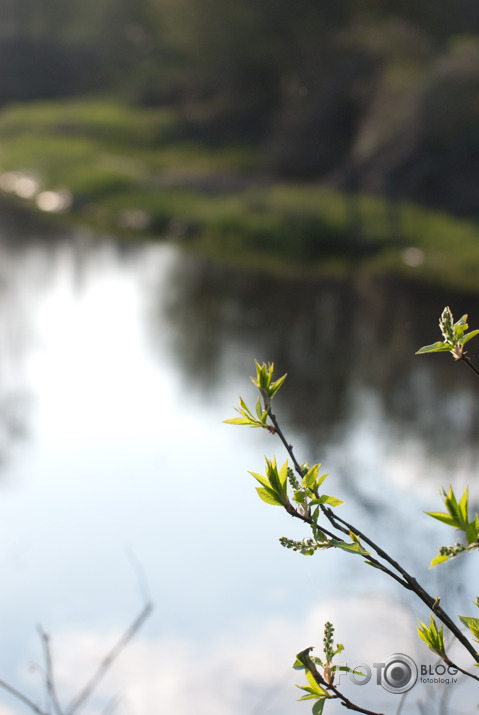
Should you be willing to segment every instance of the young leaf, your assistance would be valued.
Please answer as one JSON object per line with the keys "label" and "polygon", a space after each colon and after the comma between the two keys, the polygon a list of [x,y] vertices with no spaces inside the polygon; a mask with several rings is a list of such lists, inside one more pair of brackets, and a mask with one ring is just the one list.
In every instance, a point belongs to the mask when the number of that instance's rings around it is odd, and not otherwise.
{"label": "young leaf", "polygon": [[326,695],[326,691],[317,683],[312,673],[307,669],[306,670],[305,674],[308,681],[313,692],[315,692],[317,696],[319,696]]}
{"label": "young leaf", "polygon": [[313,706],[312,711],[312,715],[322,715],[325,702],[326,698],[321,698],[317,700],[317,701]]}
{"label": "young leaf", "polygon": [[464,345],[471,339],[479,334],[479,330],[474,330],[467,334],[466,331],[468,328],[467,315],[464,315],[454,324],[452,313],[449,307],[445,307],[439,321],[440,329],[444,339],[443,342],[437,342],[431,345],[426,346],[417,351],[416,354],[420,354],[450,351],[457,361],[463,357]]}
{"label": "young leaf", "polygon": [[359,545],[361,544],[355,542],[353,543],[348,543],[334,539],[330,539],[330,545],[341,549],[351,553],[356,553],[365,556],[371,554]]}
{"label": "young leaf", "polygon": [[440,521],[459,530],[460,526],[457,519],[447,514],[440,512],[424,512],[428,515]]}
{"label": "young leaf", "polygon": [[298,699],[298,702],[307,700],[316,699],[318,696],[316,692],[311,688],[307,686],[302,686],[296,685],[298,688],[309,693],[308,695],[304,695]]}
{"label": "young leaf", "polygon": [[458,510],[461,518],[464,524],[468,524],[468,488],[467,486],[461,498],[458,506]]}
{"label": "young leaf", "polygon": [[453,554],[449,553],[445,553],[443,554],[439,553],[431,562],[429,568],[435,567],[434,566],[444,562],[453,556]]}
{"label": "young leaf", "polygon": [[327,478],[328,474],[323,474],[321,477],[320,476],[316,482],[316,488],[319,488],[326,478]]}
{"label": "young leaf", "polygon": [[344,504],[344,501],[340,500],[340,499],[333,496],[322,495],[319,499],[313,499],[310,504],[327,504],[333,507],[338,506]]}
{"label": "young leaf", "polygon": [[474,636],[475,640],[479,641],[479,618],[476,618],[459,616],[460,620],[466,625]]}
{"label": "young leaf", "polygon": [[287,373],[270,385],[270,397],[273,398],[276,393],[280,388],[285,380],[287,376]]}
{"label": "young leaf", "polygon": [[307,497],[306,493],[303,491],[296,491],[294,494],[293,498],[296,503],[298,503],[303,504]]}
{"label": "young leaf", "polygon": [[420,626],[417,626],[418,634],[422,640],[426,643],[430,650],[441,656],[441,657],[445,655],[445,647],[443,631],[443,626],[438,630],[434,617],[431,614],[429,627],[420,621],[419,622]]}
{"label": "young leaf", "polygon": [[311,489],[315,488],[318,473],[320,464],[316,464],[308,470],[304,476],[302,481],[303,487]]}
{"label": "young leaf", "polygon": [[257,481],[265,487],[267,488],[271,488],[271,486],[269,480],[264,476],[260,474],[252,472],[249,472]]}
{"label": "young leaf", "polygon": [[462,345],[466,344],[468,341],[474,337],[479,334],[479,330],[475,330],[473,331],[472,331],[465,336],[464,337],[462,341]]}
{"label": "young leaf", "polygon": [[284,493],[287,488],[288,466],[288,462],[286,461],[282,466],[279,471],[279,479],[281,487]]}
{"label": "young leaf", "polygon": [[415,355],[430,353],[451,351],[451,346],[447,343],[442,342],[438,341],[430,345],[425,346],[416,351]]}
{"label": "young leaf", "polygon": [[256,488],[258,494],[263,501],[268,504],[272,505],[283,506],[283,503],[279,499],[276,493],[270,489],[260,488]]}
{"label": "young leaf", "polygon": [[224,421],[225,424],[239,425],[243,425],[258,426],[254,424],[253,424],[250,419],[246,418],[242,418],[238,417],[239,418],[232,418]]}

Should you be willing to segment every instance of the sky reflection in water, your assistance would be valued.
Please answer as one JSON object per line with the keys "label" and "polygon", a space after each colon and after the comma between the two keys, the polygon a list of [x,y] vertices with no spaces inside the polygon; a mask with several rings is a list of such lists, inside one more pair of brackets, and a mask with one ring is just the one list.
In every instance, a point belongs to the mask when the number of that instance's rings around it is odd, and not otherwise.
{"label": "sky reflection in water", "polygon": [[[440,509],[439,486],[470,484],[473,502],[479,501],[476,483],[477,386],[445,356],[413,357],[418,346],[437,339],[437,318],[445,302],[458,314],[469,311],[472,323],[477,306],[457,296],[437,295],[379,281],[282,282],[214,265],[165,245],[126,247],[84,236],[13,242],[11,228],[0,249],[0,388],[3,406],[0,449],[2,453],[0,516],[4,534],[0,548],[3,587],[0,592],[0,675],[32,695],[41,693],[39,672],[29,673],[28,662],[41,660],[36,623],[52,634],[59,690],[69,699],[141,608],[143,596],[134,565],[141,562],[156,609],[138,638],[125,652],[85,712],[100,713],[111,695],[118,694],[115,713],[260,715],[310,712],[309,704],[295,704],[296,693],[290,684],[302,680],[290,668],[295,651],[322,641],[323,622],[332,619],[347,662],[375,662],[396,651],[431,662],[415,635],[416,616],[429,617],[414,601],[354,557],[328,552],[311,559],[283,550],[276,541],[281,534],[299,538],[307,534],[278,509],[265,507],[258,499],[248,470],[262,471],[264,455],[286,459],[272,435],[224,425],[240,392],[250,403],[256,398],[248,380],[255,359],[272,360],[290,375],[277,401],[277,412],[301,460],[319,461],[330,474],[326,491],[347,500],[343,514],[388,548],[455,612],[471,615],[477,584],[463,591],[462,578],[474,579],[467,563],[459,560],[444,569],[426,570],[439,544],[451,541],[451,533],[422,514],[423,509]],[[377,708],[397,708],[399,699],[373,684],[353,688],[349,696]],[[438,699],[440,691],[417,687],[408,697],[403,712],[417,712],[417,700]],[[0,715],[23,712],[20,706],[0,692]],[[469,690],[463,688],[460,702],[468,707]],[[343,712],[339,705],[329,704],[328,713]]]}

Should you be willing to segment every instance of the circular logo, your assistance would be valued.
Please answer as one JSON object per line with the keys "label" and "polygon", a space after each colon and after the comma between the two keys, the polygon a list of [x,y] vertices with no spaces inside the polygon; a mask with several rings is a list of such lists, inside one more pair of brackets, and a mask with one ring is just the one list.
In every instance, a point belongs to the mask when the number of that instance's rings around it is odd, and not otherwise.
{"label": "circular logo", "polygon": [[393,654],[385,659],[381,682],[382,687],[389,692],[399,694],[409,691],[416,683],[418,675],[417,667],[413,660],[408,656],[403,654]]}

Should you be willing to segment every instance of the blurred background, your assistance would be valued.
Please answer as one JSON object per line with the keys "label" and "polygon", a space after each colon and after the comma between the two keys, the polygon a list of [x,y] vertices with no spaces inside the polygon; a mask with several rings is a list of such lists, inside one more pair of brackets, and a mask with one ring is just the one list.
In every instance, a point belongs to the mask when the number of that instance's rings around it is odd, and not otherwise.
{"label": "blurred background", "polygon": [[[265,455],[282,464],[287,457],[273,435],[226,424],[240,395],[254,406],[254,360],[271,361],[288,377],[276,400],[276,413],[300,461],[319,462],[329,475],[325,491],[345,500],[341,514],[388,550],[454,614],[473,616],[478,587],[472,556],[427,570],[440,545],[454,542],[451,530],[423,514],[441,509],[440,487],[469,488],[472,510],[479,505],[477,471],[479,419],[478,380],[448,355],[414,356],[421,346],[441,339],[437,322],[446,304],[457,318],[469,312],[471,329],[479,328],[479,5],[473,0],[446,3],[376,0],[241,0],[0,0],[0,457],[0,677],[49,713],[38,623],[49,633],[59,698],[66,708],[150,597],[156,609],[82,710],[89,715],[273,715],[311,712],[309,703],[295,703],[302,677],[290,669],[296,653],[310,645],[321,647],[325,620],[334,622],[346,664],[377,663],[403,651],[421,664],[434,662],[416,637],[416,619],[430,619],[420,603],[352,555],[328,551],[310,558],[282,549],[277,538],[309,536],[281,511],[259,501],[249,471],[263,472]],[[467,682],[443,686],[419,683],[403,700],[372,681],[362,688],[345,681],[344,692],[363,706],[387,713],[470,713],[479,699]],[[29,707],[0,688],[0,715],[21,715]],[[338,703],[330,703],[327,715],[344,711]],[[468,355],[479,355],[473,340]]]}

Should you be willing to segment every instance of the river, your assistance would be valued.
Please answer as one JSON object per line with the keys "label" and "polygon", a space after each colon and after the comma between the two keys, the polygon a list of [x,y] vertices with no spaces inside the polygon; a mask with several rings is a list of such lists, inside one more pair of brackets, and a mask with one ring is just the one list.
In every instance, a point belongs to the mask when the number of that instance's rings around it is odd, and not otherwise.
{"label": "river", "polygon": [[[48,631],[59,700],[70,703],[150,598],[156,607],[133,641],[124,649],[81,712],[145,715],[281,715],[311,712],[309,703],[295,703],[304,676],[290,669],[296,652],[314,644],[321,648],[325,620],[334,622],[336,639],[346,646],[337,663],[370,664],[374,676],[364,688],[342,679],[347,696],[364,706],[391,713],[441,712],[468,713],[478,700],[468,683],[445,685],[419,683],[403,698],[377,685],[374,665],[395,653],[407,653],[418,665],[437,663],[416,636],[417,617],[428,622],[429,614],[415,598],[356,556],[332,549],[307,558],[282,548],[277,538],[310,535],[281,510],[259,501],[249,471],[263,472],[265,456],[287,459],[278,439],[266,432],[224,424],[241,394],[252,407],[256,399],[251,381],[255,359],[275,362],[278,375],[289,375],[275,402],[277,416],[300,461],[319,462],[329,475],[323,489],[347,502],[340,513],[388,550],[455,614],[476,616],[472,602],[479,591],[473,553],[428,571],[439,545],[455,543],[453,531],[423,513],[443,510],[439,490],[452,484],[459,493],[469,483],[471,508],[478,506],[478,380],[448,355],[415,356],[419,346],[441,339],[436,321],[447,303],[457,317],[468,311],[472,328],[479,326],[479,298],[363,275],[352,266],[348,278],[310,281],[274,278],[213,262],[171,243],[131,242],[54,224],[49,226],[3,208],[0,223],[0,617],[0,677],[45,709],[45,663],[37,625]],[[21,715],[29,707],[0,689],[0,715]],[[326,704],[325,714],[344,712],[335,702]],[[469,666],[458,650],[459,663]]]}

